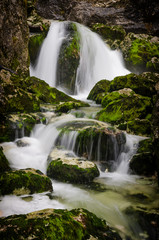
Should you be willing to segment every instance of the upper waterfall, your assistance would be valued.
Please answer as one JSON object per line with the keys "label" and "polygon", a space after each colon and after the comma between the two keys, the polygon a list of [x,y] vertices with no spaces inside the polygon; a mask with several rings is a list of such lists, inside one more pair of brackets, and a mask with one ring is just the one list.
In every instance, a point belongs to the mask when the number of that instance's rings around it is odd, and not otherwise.
{"label": "upper waterfall", "polygon": [[[79,54],[80,58],[78,67],[75,70],[75,77],[73,89],[72,93],[76,95],[84,94],[88,94],[89,92],[95,84],[102,79],[112,80],[114,77],[128,74],[129,72],[124,66],[121,53],[117,50],[113,51],[106,45],[99,35],[93,32],[88,28],[78,23],[74,23],[78,32],[79,38]],[[41,79],[46,81],[49,85],[53,87],[57,87],[61,88],[64,92],[70,93],[67,88],[69,88],[69,83],[65,89],[61,83],[64,80],[60,80],[57,76],[59,70],[58,67],[59,56],[63,42],[66,41],[67,43],[70,39],[68,25],[72,22],[52,22],[50,29],[46,38],[43,43],[41,48],[40,53],[35,66],[30,66],[30,75],[35,76]],[[72,88],[72,79],[68,79],[64,81],[70,81],[70,85]],[[63,77],[67,78],[66,74]]]}

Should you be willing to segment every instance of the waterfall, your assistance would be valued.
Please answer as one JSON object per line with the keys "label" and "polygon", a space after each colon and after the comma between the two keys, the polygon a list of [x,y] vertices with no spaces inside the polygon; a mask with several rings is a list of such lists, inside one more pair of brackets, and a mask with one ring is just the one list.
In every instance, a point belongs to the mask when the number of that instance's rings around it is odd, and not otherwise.
{"label": "waterfall", "polygon": [[[76,74],[74,94],[78,95],[83,94],[87,96],[89,92],[92,88],[99,80],[104,79],[112,80],[114,77],[128,74],[130,72],[125,69],[122,58],[121,54],[118,50],[113,51],[106,45],[99,35],[93,32],[88,28],[78,23],[73,23],[76,25],[77,29],[80,39],[80,59],[78,68],[76,70]],[[40,53],[35,66],[30,66],[30,75],[35,76],[41,79],[46,81],[51,87],[59,86],[60,90],[66,91],[65,89],[61,89],[58,83],[56,82],[57,78],[57,64],[61,46],[64,40],[67,40],[69,37],[68,30],[68,26],[69,22],[52,22],[50,29],[47,36],[42,45]]]}

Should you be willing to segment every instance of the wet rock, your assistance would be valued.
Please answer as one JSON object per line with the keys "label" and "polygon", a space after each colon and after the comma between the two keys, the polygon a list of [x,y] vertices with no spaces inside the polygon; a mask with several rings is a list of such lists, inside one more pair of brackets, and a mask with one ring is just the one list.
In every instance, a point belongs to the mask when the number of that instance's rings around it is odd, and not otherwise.
{"label": "wet rock", "polygon": [[49,159],[50,160],[52,160],[49,165],[47,171],[47,175],[52,178],[63,182],[78,183],[85,183],[92,182],[94,178],[99,176],[99,171],[95,163],[93,163],[89,161],[75,157],[70,156],[66,154],[65,153],[63,157],[59,157],[57,160],[57,152],[56,150],[56,155],[54,151],[50,154]]}
{"label": "wet rock", "polygon": [[5,195],[10,194],[21,195],[28,194],[39,193],[47,191],[52,191],[52,184],[50,179],[39,171],[40,170],[30,169],[27,169],[23,170],[19,170],[11,171],[3,173],[0,177],[0,195]]}
{"label": "wet rock", "polygon": [[95,215],[84,209],[77,209],[69,211],[65,210],[59,210],[48,209],[30,213],[26,215],[10,216],[6,218],[0,218],[0,226],[1,230],[0,235],[1,239],[5,239],[9,238],[11,239],[24,238],[28,239],[35,238],[44,240],[45,239],[55,239],[59,240],[62,239],[66,240],[79,239],[99,239],[103,240],[107,238],[111,240],[119,240],[121,239],[114,229],[111,229],[104,220],[100,219]]}
{"label": "wet rock", "polygon": [[10,170],[9,163],[5,156],[3,152],[3,148],[1,146],[0,149],[0,175],[4,173],[5,171],[9,171]]}

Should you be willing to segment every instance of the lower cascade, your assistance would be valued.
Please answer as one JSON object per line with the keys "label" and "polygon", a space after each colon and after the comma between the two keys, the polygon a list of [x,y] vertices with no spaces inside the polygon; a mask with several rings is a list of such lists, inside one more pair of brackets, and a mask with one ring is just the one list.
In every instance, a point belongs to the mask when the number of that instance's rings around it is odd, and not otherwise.
{"label": "lower cascade", "polygon": [[[42,45],[36,64],[30,67],[30,72],[31,76],[35,76],[46,81],[50,86],[54,87],[58,87],[64,91],[70,93],[71,84],[73,83],[73,89],[71,92],[72,95],[76,95],[83,94],[87,96],[92,87],[101,79],[105,79],[112,80],[114,77],[128,74],[129,72],[124,66],[121,54],[119,51],[113,51],[109,49],[109,48],[100,37],[99,35],[93,32],[88,28],[78,23],[70,22],[52,22],[50,29],[47,36]],[[78,55],[79,54],[79,58],[78,65],[76,65],[74,71],[75,71],[74,76],[67,80],[69,84],[63,84],[64,78],[69,78],[69,76],[64,74],[57,78],[59,71],[61,72],[65,66],[63,66],[59,70],[58,64],[61,60],[60,56],[60,52],[64,44],[68,45],[70,38],[75,46],[76,44],[75,51],[79,51]],[[72,51],[67,46],[67,50],[61,54],[67,54],[67,51]],[[73,36],[69,34],[71,30],[76,32]],[[72,38],[75,38],[76,43],[72,41]],[[74,64],[75,59],[69,63]],[[72,24],[74,26],[69,26]],[[78,58],[78,56],[74,57]]]}

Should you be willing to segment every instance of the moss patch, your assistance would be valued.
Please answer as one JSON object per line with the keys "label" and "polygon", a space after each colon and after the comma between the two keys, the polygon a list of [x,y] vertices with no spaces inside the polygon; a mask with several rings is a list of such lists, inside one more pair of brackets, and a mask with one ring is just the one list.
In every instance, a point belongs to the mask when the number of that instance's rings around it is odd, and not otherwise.
{"label": "moss patch", "polygon": [[16,194],[18,195],[31,193],[32,194],[36,192],[37,193],[48,191],[52,191],[52,185],[51,181],[48,177],[44,175],[38,170],[37,171],[33,169],[27,169],[25,170],[18,170],[14,171],[6,172],[0,176],[0,194],[3,195],[12,194]]}
{"label": "moss patch", "polygon": [[31,213],[24,215],[12,216],[5,218],[0,218],[0,224],[1,230],[0,235],[1,239],[14,239],[23,238],[28,239],[33,238],[45,240],[44,239],[70,240],[75,239],[79,240],[86,239],[90,239],[92,235],[95,238],[104,240],[106,235],[108,240],[119,240],[121,239],[117,233],[107,225],[105,221],[96,217],[94,214],[84,209],[77,209],[69,211],[65,210],[58,210],[49,209]]}

